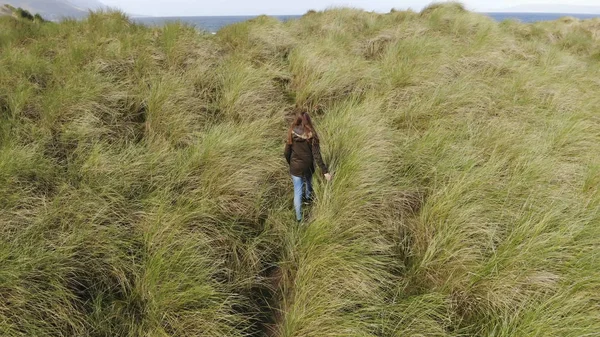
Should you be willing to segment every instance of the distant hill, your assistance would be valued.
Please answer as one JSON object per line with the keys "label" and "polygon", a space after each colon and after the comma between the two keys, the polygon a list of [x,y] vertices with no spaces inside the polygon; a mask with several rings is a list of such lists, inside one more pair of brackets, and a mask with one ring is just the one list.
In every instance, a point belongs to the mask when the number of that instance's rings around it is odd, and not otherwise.
{"label": "distant hill", "polygon": [[102,3],[96,0],[14,0],[0,0],[0,4],[7,4],[25,9],[34,14],[38,13],[45,18],[51,20],[55,20],[66,17],[80,18],[85,17],[90,9],[93,10],[99,9],[105,7]]}
{"label": "distant hill", "polygon": [[581,14],[600,14],[600,6],[582,6],[578,5],[558,4],[526,4],[512,7],[499,10],[497,11],[504,12],[521,12],[544,13],[558,13]]}
{"label": "distant hill", "polygon": [[12,15],[12,10],[8,8],[3,5],[0,5],[0,16],[7,15]]}
{"label": "distant hill", "polygon": [[106,8],[107,6],[97,0],[68,0],[68,2],[80,8],[91,9],[99,9]]}

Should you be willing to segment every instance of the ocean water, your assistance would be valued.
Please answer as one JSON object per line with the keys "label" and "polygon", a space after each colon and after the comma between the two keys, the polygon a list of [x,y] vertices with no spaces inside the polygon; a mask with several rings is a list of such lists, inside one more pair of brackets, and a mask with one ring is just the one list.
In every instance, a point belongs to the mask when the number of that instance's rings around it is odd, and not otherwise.
{"label": "ocean water", "polygon": [[515,19],[527,23],[542,21],[553,21],[561,18],[567,16],[569,16],[581,19],[585,19],[600,18],[600,14],[579,14],[557,13],[505,13],[497,12],[495,13],[483,13],[498,21],[502,21],[510,19]]}
{"label": "ocean water", "polygon": [[[168,22],[178,21],[190,24],[207,31],[212,32],[216,32],[221,28],[228,25],[245,21],[255,18],[257,16],[191,16],[187,17],[183,16],[181,17],[153,17],[133,18],[133,20],[150,26],[162,25]],[[284,22],[293,19],[299,18],[303,15],[284,15],[282,16],[274,16],[279,20]]]}
{"label": "ocean water", "polygon": [[[207,31],[214,32],[225,26],[236,23],[246,21],[257,16],[182,16],[180,17],[144,17],[132,18],[136,21],[148,25],[162,25],[168,22],[178,21],[190,24]],[[600,14],[576,14],[544,13],[501,13],[483,13],[498,21],[513,19],[528,23],[543,21],[549,21],[556,20],[565,16],[570,16],[582,19],[600,18]],[[300,18],[301,15],[274,16],[282,21]]]}

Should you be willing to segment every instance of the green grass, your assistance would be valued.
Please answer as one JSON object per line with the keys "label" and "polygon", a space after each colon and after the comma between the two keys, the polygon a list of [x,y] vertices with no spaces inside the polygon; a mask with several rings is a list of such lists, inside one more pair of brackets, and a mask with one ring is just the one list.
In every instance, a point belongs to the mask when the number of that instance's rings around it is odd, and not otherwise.
{"label": "green grass", "polygon": [[[600,21],[569,18],[539,23],[499,22],[467,11],[459,4],[430,6],[420,13],[404,11],[376,14],[354,9],[330,9],[284,23],[265,16],[226,27],[213,36],[177,22],[153,29],[136,24],[119,12],[97,12],[82,21],[43,22],[0,16],[0,336],[446,336],[600,336],[600,95]],[[335,177],[331,183],[315,177],[316,198],[307,223],[299,227],[293,219],[291,182],[282,153],[288,123],[297,109],[309,109],[322,139],[322,152]]]}

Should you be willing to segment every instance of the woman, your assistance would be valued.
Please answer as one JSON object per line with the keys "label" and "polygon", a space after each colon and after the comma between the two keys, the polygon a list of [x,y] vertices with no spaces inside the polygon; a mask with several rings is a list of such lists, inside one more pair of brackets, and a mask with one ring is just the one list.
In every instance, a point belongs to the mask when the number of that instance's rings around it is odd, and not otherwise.
{"label": "woman", "polygon": [[298,222],[302,221],[302,214],[301,207],[303,199],[310,202],[313,193],[312,186],[312,176],[315,171],[314,161],[316,161],[327,181],[331,181],[331,176],[326,166],[323,162],[320,151],[318,136],[312,124],[311,119],[308,113],[304,112],[296,118],[289,130],[285,149],[284,153],[287,161],[290,166],[290,170],[294,187],[294,204],[296,212],[296,218]]}

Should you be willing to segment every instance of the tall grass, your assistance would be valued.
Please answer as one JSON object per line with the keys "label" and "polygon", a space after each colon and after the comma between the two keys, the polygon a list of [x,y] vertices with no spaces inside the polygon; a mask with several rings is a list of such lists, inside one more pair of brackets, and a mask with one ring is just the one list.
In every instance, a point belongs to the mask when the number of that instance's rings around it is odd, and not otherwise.
{"label": "tall grass", "polygon": [[[457,4],[433,4],[420,13],[400,10],[381,15],[348,8],[314,12],[286,24],[265,16],[224,28],[214,36],[177,23],[155,28],[140,26],[118,12],[92,13],[86,20],[51,23],[0,16],[0,336],[596,336],[600,330],[600,193],[599,44],[600,28],[597,20],[564,19],[549,23],[494,22]],[[287,124],[297,109],[309,109],[322,139],[322,152],[335,177],[331,183],[315,175],[316,201],[305,211],[309,221],[299,226],[294,220],[290,179],[282,153]]]}

